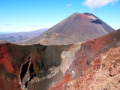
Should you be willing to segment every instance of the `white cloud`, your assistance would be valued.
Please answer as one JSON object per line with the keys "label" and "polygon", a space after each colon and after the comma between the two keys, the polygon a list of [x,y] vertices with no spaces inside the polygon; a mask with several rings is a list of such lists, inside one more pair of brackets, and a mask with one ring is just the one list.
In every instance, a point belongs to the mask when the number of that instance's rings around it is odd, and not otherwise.
{"label": "white cloud", "polygon": [[83,3],[83,5],[85,5],[91,8],[97,8],[107,5],[109,3],[113,4],[114,3],[118,1],[119,0],[85,0]]}
{"label": "white cloud", "polygon": [[67,6],[68,9],[71,5],[72,4],[70,4],[65,5]]}

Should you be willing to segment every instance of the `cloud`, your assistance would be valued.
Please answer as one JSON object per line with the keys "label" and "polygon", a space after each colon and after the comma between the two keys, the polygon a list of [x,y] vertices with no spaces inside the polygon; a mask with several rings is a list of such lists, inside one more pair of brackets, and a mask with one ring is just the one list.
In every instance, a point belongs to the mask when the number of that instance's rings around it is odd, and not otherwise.
{"label": "cloud", "polygon": [[119,0],[85,0],[83,3],[83,5],[85,5],[91,8],[99,8],[104,6],[110,3],[112,4],[118,1]]}
{"label": "cloud", "polygon": [[66,4],[67,8],[71,7],[71,4],[67,4],[67,6]]}
{"label": "cloud", "polygon": [[11,26],[11,24],[5,24],[5,26]]}

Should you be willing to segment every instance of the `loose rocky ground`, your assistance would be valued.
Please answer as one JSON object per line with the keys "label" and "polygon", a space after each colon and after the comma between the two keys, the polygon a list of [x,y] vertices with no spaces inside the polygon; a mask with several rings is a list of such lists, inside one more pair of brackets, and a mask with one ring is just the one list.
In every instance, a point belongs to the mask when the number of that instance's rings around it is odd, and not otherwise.
{"label": "loose rocky ground", "polygon": [[64,84],[63,90],[120,90],[120,47],[112,49],[109,49],[109,51],[107,53],[103,54],[93,62],[92,63],[89,69],[81,74],[80,78],[67,82],[69,83]]}

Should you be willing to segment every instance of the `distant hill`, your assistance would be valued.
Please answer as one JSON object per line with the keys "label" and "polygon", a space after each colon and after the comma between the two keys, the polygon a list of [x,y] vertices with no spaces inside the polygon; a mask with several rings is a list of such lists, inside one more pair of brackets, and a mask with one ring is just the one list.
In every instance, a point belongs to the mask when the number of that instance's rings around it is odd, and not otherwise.
{"label": "distant hill", "polygon": [[47,30],[48,29],[41,29],[37,30],[28,32],[22,32],[14,33],[4,34],[0,34],[0,41],[6,41],[19,44],[31,39],[34,38],[39,35],[43,32]]}
{"label": "distant hill", "polygon": [[75,13],[71,15],[62,21],[51,28],[44,32],[40,35],[24,43],[27,44],[33,44],[40,43],[44,45],[60,45],[71,44],[79,42],[82,42],[97,38],[107,34],[115,30],[112,28],[104,22],[97,17],[92,14],[88,13]]}

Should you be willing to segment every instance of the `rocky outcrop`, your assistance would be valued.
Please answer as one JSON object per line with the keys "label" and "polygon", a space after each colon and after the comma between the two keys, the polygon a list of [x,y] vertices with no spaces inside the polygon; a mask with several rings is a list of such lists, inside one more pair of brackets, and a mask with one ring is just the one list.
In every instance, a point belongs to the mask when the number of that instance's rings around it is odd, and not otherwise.
{"label": "rocky outcrop", "polygon": [[70,81],[64,85],[63,89],[61,90],[85,90],[83,89],[88,90],[119,90],[120,88],[120,47],[117,48],[111,49],[109,49],[109,51],[107,53],[103,54],[93,62],[92,61],[92,65],[84,72],[82,74],[80,78]]}
{"label": "rocky outcrop", "polygon": [[76,56],[76,57],[73,62],[69,69],[71,74],[73,72],[71,71],[77,72],[74,77],[75,78],[76,78],[80,77],[81,73],[81,71],[83,71],[87,69],[91,65],[90,63],[94,61],[95,58],[101,54],[106,52],[107,51],[111,48],[114,48],[120,46],[120,38],[119,33],[120,35],[120,30],[116,30],[118,31],[115,31],[109,34],[99,38],[93,40],[87,41],[88,42],[82,44],[81,47],[81,49],[77,52],[75,56]]}
{"label": "rocky outcrop", "polygon": [[[3,43],[5,44],[0,44],[0,83],[0,89],[5,90],[9,90],[7,89],[14,90],[19,90],[23,89],[34,90],[32,89],[38,90],[40,89],[45,90],[49,89],[52,84],[53,86],[53,82],[59,81],[62,77],[66,71],[68,69],[74,58],[75,52],[80,48],[80,44],[63,46],[44,46],[39,44],[28,46],[23,46],[7,43]],[[43,87],[43,85],[46,85],[46,87]]]}
{"label": "rocky outcrop", "polygon": [[[79,49],[75,55],[75,57],[67,72],[66,73],[65,77],[66,75],[70,75],[70,79],[66,82],[64,83],[56,82],[58,83],[54,85],[50,90],[58,90],[55,88],[59,88],[62,89],[65,84],[66,83],[72,80],[74,80],[78,78],[83,76],[83,73],[89,69],[93,64],[93,62],[96,63],[100,64],[100,61],[95,59],[98,58],[102,55],[100,54],[104,54],[109,51],[110,48],[116,48],[120,46],[120,38],[119,33],[120,35],[120,30],[117,30],[109,34],[99,38],[93,40],[87,41],[88,42],[82,44],[80,50]],[[110,68],[109,66],[109,76],[113,76],[117,74],[118,74],[118,70],[117,72],[114,67],[112,67]],[[100,68],[100,65],[98,65],[96,66],[95,64],[95,68]],[[65,80],[64,78],[60,81],[64,81]],[[79,90],[79,89],[78,87],[77,90]],[[73,88],[69,89],[72,90],[72,89]],[[94,89],[97,90],[99,89]],[[80,89],[81,90],[81,87]]]}

